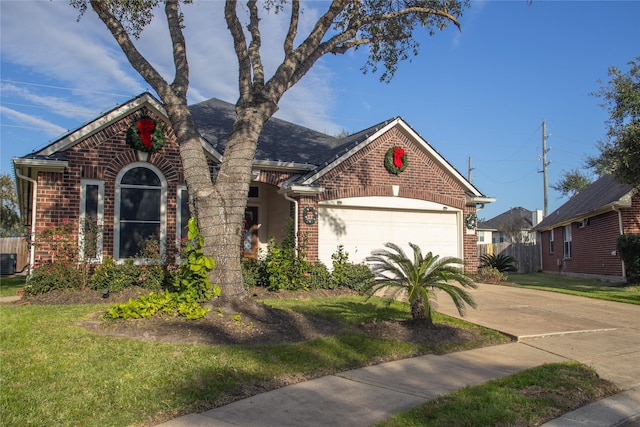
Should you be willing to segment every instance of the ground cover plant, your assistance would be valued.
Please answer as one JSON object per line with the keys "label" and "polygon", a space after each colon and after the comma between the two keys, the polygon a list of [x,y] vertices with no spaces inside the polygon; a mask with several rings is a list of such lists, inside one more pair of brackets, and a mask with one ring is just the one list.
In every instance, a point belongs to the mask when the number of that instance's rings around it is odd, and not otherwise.
{"label": "ground cover plant", "polygon": [[630,285],[623,283],[612,283],[593,279],[589,279],[546,273],[535,273],[531,274],[513,274],[508,276],[507,283],[513,285],[529,288],[563,293],[592,298],[634,304],[640,304],[640,286],[636,285]]}
{"label": "ground cover plant", "polygon": [[[321,297],[322,293],[338,295],[338,291],[286,291],[275,293],[261,288],[249,291],[273,308],[253,315],[213,309],[204,319],[190,321],[178,318],[161,318],[105,321],[100,316],[110,304],[38,305],[37,297],[30,298],[30,305],[3,305],[0,309],[1,411],[4,425],[153,425],[180,415],[224,405],[234,400],[311,378],[381,362],[429,353],[440,353],[506,342],[507,338],[493,331],[438,315],[433,328],[422,328],[422,334],[397,333],[412,326],[404,322],[411,318],[409,307],[398,302],[388,306],[385,301],[356,295]],[[269,316],[280,312],[271,325]]]}
{"label": "ground cover plant", "polygon": [[447,426],[485,427],[490,426],[537,426],[591,402],[607,397],[620,391],[614,384],[600,378],[594,370],[576,362],[566,362],[540,366],[480,385],[462,389],[419,406],[408,411],[396,414],[389,420],[379,423],[377,427]]}

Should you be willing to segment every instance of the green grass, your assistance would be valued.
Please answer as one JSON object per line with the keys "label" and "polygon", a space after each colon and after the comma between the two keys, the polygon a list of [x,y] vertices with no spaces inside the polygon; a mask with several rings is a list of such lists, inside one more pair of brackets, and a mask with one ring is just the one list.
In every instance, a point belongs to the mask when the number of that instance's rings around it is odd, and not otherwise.
{"label": "green grass", "polygon": [[575,362],[567,362],[545,365],[534,368],[477,386],[462,389],[404,412],[396,414],[390,419],[376,425],[380,427],[447,426],[483,427],[490,426],[537,426],[588,403],[611,395],[619,391],[615,385],[598,377],[594,370]]}
{"label": "green grass", "polygon": [[9,296],[15,296],[18,289],[20,289],[24,287],[26,279],[26,276],[0,276],[0,297]]}
{"label": "green grass", "polygon": [[[109,305],[30,306],[0,306],[0,410],[3,426],[37,425],[98,425],[102,426],[153,425],[184,414],[216,407],[265,389],[265,384],[272,388],[285,385],[293,379],[306,379],[364,366],[380,360],[405,358],[430,352],[445,352],[503,342],[507,339],[492,331],[442,317],[434,319],[483,332],[482,339],[457,345],[435,348],[404,343],[391,339],[374,338],[357,333],[357,328],[345,328],[346,332],[333,336],[290,345],[264,346],[177,344],[145,341],[99,335],[84,329],[80,324],[95,313],[104,311]],[[411,314],[405,305],[394,304],[386,310],[383,302],[354,298],[321,298],[306,300],[268,300],[270,304],[336,318],[347,326],[376,319],[409,319]]]}
{"label": "green grass", "polygon": [[609,282],[591,279],[587,279],[547,273],[537,273],[533,274],[513,274],[508,276],[507,282],[522,287],[563,293],[611,301],[635,304],[640,304],[640,286],[625,286],[615,285]]}

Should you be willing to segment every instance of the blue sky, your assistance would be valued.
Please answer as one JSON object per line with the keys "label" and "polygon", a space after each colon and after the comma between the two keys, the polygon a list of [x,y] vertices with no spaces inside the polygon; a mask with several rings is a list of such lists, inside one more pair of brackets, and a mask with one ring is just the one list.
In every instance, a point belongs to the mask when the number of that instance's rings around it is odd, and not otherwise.
{"label": "blue sky", "polygon": [[[323,58],[310,73],[284,97],[277,116],[325,133],[354,132],[399,115],[466,177],[469,156],[472,162],[472,183],[486,195],[498,199],[478,214],[487,219],[517,205],[531,210],[543,208],[543,183],[541,169],[542,122],[546,119],[548,139],[549,183],[556,183],[563,171],[582,167],[585,156],[597,153],[596,143],[605,136],[607,114],[599,99],[588,94],[598,90],[611,65],[628,71],[627,62],[640,55],[640,1],[474,1],[461,20],[462,32],[450,27],[432,37],[420,36],[422,46],[419,56],[401,64],[391,84],[380,83],[376,74],[362,74],[364,51]],[[66,1],[0,1],[0,173],[12,173],[11,159],[41,148],[71,130],[148,89],[147,85],[132,69],[102,23],[91,12],[76,23],[77,13]],[[207,1],[185,6],[187,46],[191,70],[190,103],[214,97],[233,102],[237,99],[237,65],[223,18],[221,1]],[[154,22],[143,34],[138,46],[163,73],[170,68],[168,36],[161,21]],[[263,53],[268,71],[276,66],[282,50],[280,43],[285,26],[272,14],[263,20]],[[328,2],[307,3],[301,26],[308,29]],[[549,188],[549,213],[565,201]]]}

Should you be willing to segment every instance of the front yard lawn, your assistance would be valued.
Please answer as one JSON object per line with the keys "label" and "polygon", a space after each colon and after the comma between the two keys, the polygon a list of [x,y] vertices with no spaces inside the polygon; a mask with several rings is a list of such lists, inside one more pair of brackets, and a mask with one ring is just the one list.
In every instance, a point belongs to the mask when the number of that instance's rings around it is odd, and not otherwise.
{"label": "front yard lawn", "polygon": [[[386,361],[430,353],[442,353],[507,342],[507,338],[493,331],[443,316],[434,319],[439,327],[461,331],[462,340],[421,343],[381,337],[361,326],[411,319],[407,305],[395,303],[388,309],[383,301],[352,296],[290,300],[265,300],[270,304],[290,307],[294,311],[312,313],[325,319],[333,319],[341,325],[338,333],[295,343],[278,345],[215,345],[194,343],[153,341],[98,334],[81,326],[88,321],[96,322],[96,312],[104,312],[108,304],[78,305],[0,305],[0,411],[3,425],[12,426],[34,425],[98,425],[103,426],[152,425],[189,413],[202,411],[275,388],[317,377]],[[237,318],[237,328],[250,328],[245,319]],[[135,328],[144,324],[136,320],[129,323]]]}
{"label": "front yard lawn", "polygon": [[17,295],[17,290],[22,289],[25,285],[26,280],[26,276],[18,275],[12,276],[0,276],[0,297],[11,296]]}
{"label": "front yard lawn", "polygon": [[507,283],[527,288],[545,290],[605,300],[634,304],[640,304],[640,286],[634,285],[624,286],[624,284],[617,284],[604,281],[567,276],[548,273],[535,273],[533,274],[512,274],[508,276]]}

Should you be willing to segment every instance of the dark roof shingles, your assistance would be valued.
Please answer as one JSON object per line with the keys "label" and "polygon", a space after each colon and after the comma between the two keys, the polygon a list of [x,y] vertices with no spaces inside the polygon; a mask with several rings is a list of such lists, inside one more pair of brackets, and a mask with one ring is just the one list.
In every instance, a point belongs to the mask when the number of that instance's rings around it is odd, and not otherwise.
{"label": "dark roof shingles", "polygon": [[535,229],[542,229],[587,215],[599,209],[618,201],[632,190],[633,186],[618,183],[613,175],[604,175],[593,183],[575,195],[565,203],[545,218]]}

